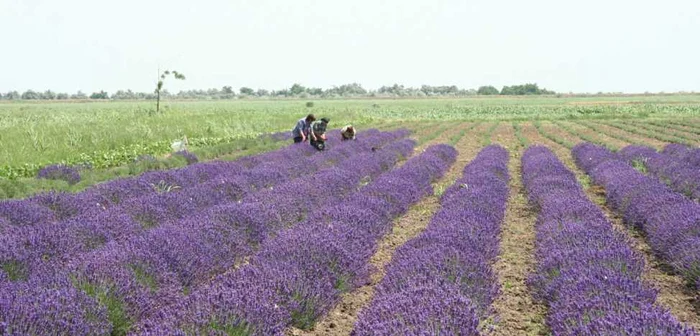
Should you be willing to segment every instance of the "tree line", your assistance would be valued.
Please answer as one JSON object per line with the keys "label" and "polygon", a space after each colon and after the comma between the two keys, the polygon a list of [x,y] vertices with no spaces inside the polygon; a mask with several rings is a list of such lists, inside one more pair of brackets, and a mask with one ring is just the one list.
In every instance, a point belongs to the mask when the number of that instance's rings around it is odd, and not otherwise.
{"label": "tree line", "polygon": [[166,99],[225,99],[258,98],[322,98],[385,97],[451,97],[485,95],[552,95],[557,93],[541,88],[533,83],[509,86],[504,86],[500,91],[493,86],[482,86],[477,89],[463,89],[456,86],[437,86],[423,85],[419,87],[407,87],[403,85],[395,84],[391,86],[383,86],[375,90],[368,90],[356,83],[346,84],[326,89],[304,86],[295,82],[291,87],[279,90],[254,89],[247,87],[242,87],[237,90],[229,86],[225,86],[220,89],[214,88],[203,90],[186,90],[173,94],[164,89],[148,93],[129,90],[119,90],[111,94],[104,91],[94,92],[89,95],[80,91],[74,94],[62,93],[57,93],[50,90],[42,91],[28,90],[22,93],[15,91],[0,94],[0,100],[96,100],[103,99],[126,100],[155,100],[159,97]]}

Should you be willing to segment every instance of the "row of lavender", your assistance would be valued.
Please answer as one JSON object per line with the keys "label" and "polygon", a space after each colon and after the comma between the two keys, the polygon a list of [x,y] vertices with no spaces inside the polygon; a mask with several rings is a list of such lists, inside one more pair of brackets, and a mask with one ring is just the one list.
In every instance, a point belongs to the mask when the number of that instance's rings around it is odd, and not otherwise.
{"label": "row of lavender", "polygon": [[667,146],[665,151],[660,153],[650,147],[638,145],[631,145],[624,148],[618,153],[622,159],[633,165],[638,162],[641,162],[649,173],[658,178],[676,191],[696,200],[700,200],[700,165],[695,166],[688,161],[680,157],[667,154],[666,153],[671,145]]}
{"label": "row of lavender", "polygon": [[[288,160],[286,165],[276,161],[259,164],[253,170],[233,170],[229,173],[224,170],[231,166],[226,162],[209,163],[198,168],[211,173],[206,176],[216,176],[215,180],[198,185],[194,184],[201,180],[196,177],[188,179],[186,174],[181,175],[179,180],[192,187],[132,198],[109,208],[87,211],[62,221],[46,221],[7,226],[0,233],[0,263],[10,279],[25,278],[35,273],[35,269],[43,269],[45,264],[52,268],[64,264],[80,255],[100,248],[112,241],[122,241],[145,237],[152,228],[167,223],[179,221],[213,207],[252,198],[256,192],[263,192],[276,185],[336,164],[341,160],[362,153],[369,153],[371,147],[392,141],[407,134],[403,131],[391,133],[380,133],[368,134],[360,141],[340,145],[332,151],[312,156],[290,156],[283,152],[278,155]],[[292,152],[298,153],[300,146],[290,146]],[[266,154],[267,158],[276,156]],[[177,171],[173,176],[182,173]]]}
{"label": "row of lavender", "polygon": [[464,170],[464,176],[447,189],[441,199],[442,208],[432,219],[426,231],[399,248],[387,268],[386,275],[376,289],[373,302],[358,316],[353,335],[416,335],[425,332],[436,335],[473,335],[479,333],[479,326],[490,314],[491,304],[498,293],[498,280],[491,267],[498,254],[500,226],[503,220],[508,196],[508,152],[496,145],[484,148]]}
{"label": "row of lavender", "polygon": [[[266,234],[275,230],[274,224],[284,227],[283,218],[289,214],[298,215],[301,211],[293,208],[295,202],[305,205],[314,198],[296,201],[295,192],[311,196],[316,189],[314,182],[320,179],[337,187],[339,196],[353,190],[362,178],[370,178],[393,165],[399,155],[409,155],[414,145],[410,140],[400,141],[386,146],[386,150],[371,152],[371,147],[402,134],[397,133],[366,137],[364,141],[348,142],[358,154],[349,155],[345,161],[339,161],[341,169],[326,169],[314,175],[281,184],[277,193],[267,190],[252,194],[243,201],[230,199],[208,211],[194,209],[186,219],[165,221],[158,227],[140,235],[133,235],[130,239],[116,240],[69,259],[68,267],[60,267],[61,263],[40,263],[25,281],[6,282],[1,290],[0,304],[5,332],[28,333],[60,327],[72,334],[98,334],[110,331],[119,334],[168,303],[181,298],[186,292],[231,267],[233,263],[252,252],[255,245],[260,243]],[[104,230],[117,230],[121,227],[139,227],[129,216],[112,213],[113,217],[103,217]],[[274,196],[283,193],[289,200],[286,207],[271,209],[282,198]],[[60,252],[55,246],[42,246]],[[263,219],[279,219],[270,222]]]}
{"label": "row of lavender", "polygon": [[647,240],[653,251],[668,263],[690,283],[700,288],[700,204],[674,191],[654,177],[644,175],[625,162],[619,160],[619,156],[602,147],[587,143],[576,145],[572,151],[577,164],[581,168],[592,178],[595,183],[604,186],[607,192],[607,204],[622,215],[626,224],[644,232]]}
{"label": "row of lavender", "polygon": [[536,226],[536,271],[529,280],[529,284],[535,291],[535,296],[547,304],[549,308],[547,323],[554,335],[695,335],[692,330],[682,325],[668,312],[654,304],[656,291],[643,284],[640,277],[644,266],[643,258],[630,247],[630,242],[620,233],[615,231],[600,209],[587,199],[574,174],[565,167],[547,147],[536,146],[528,149],[523,156],[523,178],[530,202],[540,210]]}
{"label": "row of lavender", "polygon": [[155,318],[140,324],[137,334],[163,335],[200,334],[282,335],[288,326],[307,329],[313,326],[319,317],[326,313],[339,302],[341,294],[352,290],[368,280],[370,268],[368,261],[376,249],[377,239],[390,230],[392,219],[408,210],[409,206],[432,192],[431,182],[442,175],[455,160],[456,152],[451,146],[437,145],[429,148],[419,156],[408,161],[402,166],[383,175],[351,197],[332,206],[314,209],[305,221],[296,228],[283,231],[275,238],[264,243],[259,252],[247,264],[236,271],[217,277],[213,282],[177,304],[165,309]]}
{"label": "row of lavender", "polygon": [[691,147],[680,144],[669,144],[664,148],[663,153],[674,157],[697,168],[700,168],[700,148],[695,147]]}

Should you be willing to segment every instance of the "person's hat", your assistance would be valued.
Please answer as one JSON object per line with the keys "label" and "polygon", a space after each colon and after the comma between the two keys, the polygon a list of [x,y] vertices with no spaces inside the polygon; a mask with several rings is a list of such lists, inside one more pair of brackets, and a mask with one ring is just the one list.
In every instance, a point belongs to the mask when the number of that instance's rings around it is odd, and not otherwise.
{"label": "person's hat", "polygon": [[322,121],[326,123],[329,123],[330,119],[329,121],[329,118],[323,117],[325,118],[321,118],[321,122]]}

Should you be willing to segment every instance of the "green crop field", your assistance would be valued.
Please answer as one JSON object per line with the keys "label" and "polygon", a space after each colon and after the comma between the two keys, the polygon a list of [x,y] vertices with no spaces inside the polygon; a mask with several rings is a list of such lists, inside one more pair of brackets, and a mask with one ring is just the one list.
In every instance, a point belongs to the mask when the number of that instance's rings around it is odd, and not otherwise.
{"label": "green crop field", "polygon": [[[438,129],[441,122],[470,121],[501,121],[516,122],[538,120],[604,120],[614,126],[665,140],[693,141],[692,133],[686,137],[677,133],[661,134],[655,129],[669,121],[678,124],[697,125],[696,120],[700,118],[700,95],[665,95],[661,96],[587,97],[481,97],[465,98],[318,100],[309,108],[304,100],[169,101],[161,113],[153,114],[153,101],[122,102],[64,102],[60,103],[24,102],[0,103],[0,179],[0,183],[9,184],[8,178],[16,189],[19,180],[31,185],[26,191],[5,192],[5,197],[23,196],[35,189],[78,189],[113,177],[139,173],[148,168],[129,166],[136,157],[147,154],[160,158],[169,153],[172,142],[187,135],[194,152],[203,159],[234,157],[279,147],[284,144],[269,140],[260,140],[260,134],[290,130],[295,121],[308,113],[330,117],[333,128],[350,122],[362,128],[375,127],[384,128],[401,126],[417,130],[433,121]],[[41,167],[58,163],[90,165],[93,169],[79,185],[67,187],[52,181],[37,182],[33,178]],[[184,163],[174,159],[160,164],[158,168],[178,166]],[[631,125],[640,120],[649,120],[653,125]]]}

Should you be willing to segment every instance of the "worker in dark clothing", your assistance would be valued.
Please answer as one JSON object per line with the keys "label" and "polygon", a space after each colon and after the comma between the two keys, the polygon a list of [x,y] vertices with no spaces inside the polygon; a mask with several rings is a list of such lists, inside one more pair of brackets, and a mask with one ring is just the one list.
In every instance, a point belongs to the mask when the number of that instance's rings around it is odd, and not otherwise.
{"label": "worker in dark clothing", "polygon": [[324,117],[320,119],[322,120],[312,122],[311,125],[309,134],[310,144],[315,148],[320,151],[325,149],[326,134],[326,129],[330,119]]}
{"label": "worker in dark clothing", "polygon": [[316,120],[314,114],[310,114],[303,118],[298,120],[293,130],[292,129],[292,134],[294,139],[294,143],[300,143],[306,141],[308,136],[311,124],[313,122]]}

